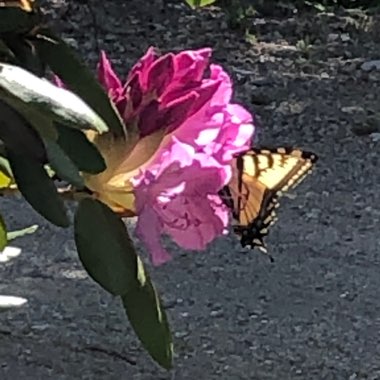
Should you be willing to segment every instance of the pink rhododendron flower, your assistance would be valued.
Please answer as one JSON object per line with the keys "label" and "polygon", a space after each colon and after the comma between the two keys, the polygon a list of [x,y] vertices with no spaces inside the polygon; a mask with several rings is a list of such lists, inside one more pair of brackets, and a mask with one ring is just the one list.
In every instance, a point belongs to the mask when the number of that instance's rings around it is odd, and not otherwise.
{"label": "pink rhododendron flower", "polygon": [[[254,130],[251,114],[239,105],[230,103],[232,94],[232,84],[228,74],[219,66],[211,64],[209,77],[204,76],[210,54],[209,48],[196,51],[185,51],[174,56],[175,75],[170,74],[172,81],[168,81],[167,89],[160,89],[164,102],[185,93],[191,89],[196,89],[198,96],[197,100],[189,111],[186,118],[168,134],[156,155],[148,167],[141,169],[140,174],[132,179],[135,191],[136,203],[136,212],[138,216],[137,233],[149,250],[154,264],[158,265],[168,260],[170,256],[160,243],[160,234],[167,234],[179,245],[187,249],[200,250],[217,237],[225,233],[228,225],[228,211],[218,195],[219,190],[228,183],[231,177],[231,162],[233,155],[249,148]],[[149,77],[140,71],[142,78]],[[146,87],[150,86],[144,82]]]}
{"label": "pink rhododendron flower", "polygon": [[234,155],[248,149],[251,145],[254,128],[251,114],[241,106],[231,102],[233,89],[229,75],[219,65],[208,65],[212,50],[207,48],[160,55],[151,47],[131,70],[124,83],[114,72],[106,55],[103,51],[98,65],[98,78],[123,119],[129,138],[115,140],[109,133],[92,139],[107,161],[107,169],[98,175],[85,177],[86,184],[98,198],[121,215],[138,215],[137,234],[148,249],[153,263],[159,265],[170,259],[170,255],[161,244],[161,234],[167,234],[179,245],[186,249],[201,250],[217,237],[225,234],[230,214],[217,193],[231,180],[231,162]]}
{"label": "pink rhododendron flower", "polygon": [[231,174],[229,166],[223,166],[211,157],[201,153],[196,153],[192,146],[179,142],[173,137],[170,147],[166,147],[156,161],[132,181],[135,187],[136,201],[136,207],[138,215],[137,232],[139,236],[145,243],[151,253],[153,263],[157,265],[167,261],[170,256],[162,247],[160,243],[160,235],[165,232],[179,245],[187,249],[201,250],[216,237],[223,234],[228,224],[228,211],[221,201],[217,194],[223,185],[228,182]]}

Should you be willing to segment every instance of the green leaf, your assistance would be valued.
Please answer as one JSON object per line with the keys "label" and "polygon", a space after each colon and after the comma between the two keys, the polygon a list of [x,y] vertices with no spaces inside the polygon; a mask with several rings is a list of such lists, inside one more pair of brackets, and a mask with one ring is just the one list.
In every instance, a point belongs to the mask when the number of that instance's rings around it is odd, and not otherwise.
{"label": "green leaf", "polygon": [[31,42],[26,39],[24,35],[18,35],[13,33],[11,34],[7,34],[2,36],[3,40],[12,53],[13,58],[13,62],[8,63],[14,63],[19,66],[31,72],[40,77],[42,77],[45,73],[46,66],[41,60],[35,48]]}
{"label": "green leaf", "polygon": [[112,212],[107,206],[96,200],[88,198],[80,202],[75,218],[75,239],[80,259],[91,277],[110,293],[122,296],[122,301],[131,324],[142,343],[154,360],[163,367],[169,369],[172,365],[173,346],[169,327],[166,315],[156,291],[144,269],[142,262],[136,254],[132,243],[128,235],[124,224],[119,217]]}
{"label": "green leaf", "polygon": [[193,9],[207,6],[212,4],[215,3],[216,0],[185,0],[188,5]]}
{"label": "green leaf", "polygon": [[84,267],[92,278],[113,295],[123,295],[135,284],[137,275],[137,256],[133,244],[121,219],[110,209],[104,204],[96,200],[89,198],[81,200],[74,219],[75,235],[75,241],[80,259]]}
{"label": "green leaf", "polygon": [[155,361],[161,366],[166,369],[172,368],[173,352],[173,344],[170,329],[167,318],[160,299],[148,275],[145,271],[140,259],[138,257],[139,269],[139,275],[136,281],[136,286],[129,291],[122,298],[123,304],[131,324],[134,330],[144,347]]}
{"label": "green leaf", "polygon": [[44,162],[46,159],[46,155],[44,145],[35,129],[31,127],[28,120],[3,101],[0,100],[0,139],[5,143],[6,148],[40,162]]}
{"label": "green leaf", "polygon": [[106,163],[94,144],[88,140],[83,132],[60,125],[56,125],[59,134],[57,142],[70,158],[79,170],[91,174],[98,174],[106,169]]}
{"label": "green leaf", "polygon": [[45,31],[40,31],[36,41],[36,46],[39,53],[43,59],[50,67],[55,74],[71,89],[87,102],[93,109],[97,110],[99,114],[106,122],[111,132],[117,135],[124,135],[124,126],[119,115],[110,99],[92,73],[76,55],[70,47],[62,40],[54,35],[51,31],[46,29]]}
{"label": "green leaf", "polygon": [[5,173],[4,172],[1,167],[0,170],[0,189],[8,188],[12,183],[12,178]]}
{"label": "green leaf", "polygon": [[17,153],[10,151],[8,153],[8,159],[18,187],[21,193],[34,209],[52,223],[58,226],[67,227],[69,223],[63,202],[59,195],[53,182],[49,177],[42,164]]}
{"label": "green leaf", "polygon": [[3,251],[6,246],[8,242],[7,235],[6,226],[2,216],[0,214],[0,251]]}
{"label": "green leaf", "polygon": [[12,172],[9,163],[7,159],[1,156],[0,157],[0,189],[6,188],[10,186],[10,185],[14,183],[13,173]]}
{"label": "green leaf", "polygon": [[66,154],[60,146],[55,142],[51,140],[45,139],[45,145],[48,157],[49,163],[51,167],[58,176],[60,178],[68,182],[73,185],[79,189],[84,188],[84,181],[79,172],[78,169],[72,161]]}
{"label": "green leaf", "polygon": [[29,234],[32,234],[37,231],[38,227],[38,225],[32,225],[23,229],[14,231],[10,231],[7,233],[7,237],[8,241],[14,240],[14,239],[22,237]]}
{"label": "green leaf", "polygon": [[[41,114],[50,119],[61,123],[73,128],[86,129],[92,129],[100,133],[108,131],[108,127],[95,111],[92,110],[83,100],[73,93],[65,89],[56,86],[46,80],[40,78],[17,66],[6,64],[0,64],[0,97],[10,105],[20,111],[25,113],[25,107]],[[20,103],[25,106],[20,108]]]}
{"label": "green leaf", "polygon": [[27,32],[37,25],[39,21],[39,14],[26,12],[20,9],[8,7],[0,7],[0,34],[11,33],[23,34]]}
{"label": "green leaf", "polygon": [[2,35],[0,41],[0,53],[1,61],[5,63],[14,63],[15,59],[15,57],[13,53],[5,43],[4,40],[4,35]]}

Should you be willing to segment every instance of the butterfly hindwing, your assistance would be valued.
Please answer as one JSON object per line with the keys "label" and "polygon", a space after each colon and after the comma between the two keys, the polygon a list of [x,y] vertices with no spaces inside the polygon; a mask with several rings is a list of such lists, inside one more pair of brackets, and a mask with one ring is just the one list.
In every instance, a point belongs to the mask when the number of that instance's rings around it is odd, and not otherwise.
{"label": "butterfly hindwing", "polygon": [[264,238],[272,224],[277,220],[276,210],[279,206],[279,198],[285,193],[299,184],[311,170],[317,159],[315,154],[298,149],[290,148],[276,148],[274,149],[252,149],[236,157],[233,163],[233,173],[230,183],[222,190],[221,195],[226,205],[231,209],[235,223],[234,231],[240,238],[242,246],[257,247],[266,253]]}

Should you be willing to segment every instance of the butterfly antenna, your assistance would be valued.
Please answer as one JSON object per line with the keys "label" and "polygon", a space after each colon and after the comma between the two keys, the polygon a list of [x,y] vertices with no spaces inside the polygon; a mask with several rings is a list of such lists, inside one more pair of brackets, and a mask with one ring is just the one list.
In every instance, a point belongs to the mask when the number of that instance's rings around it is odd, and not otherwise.
{"label": "butterfly antenna", "polygon": [[274,264],[274,260],[275,261],[273,256],[269,253],[268,252],[266,247],[265,246],[263,247],[259,247],[259,248],[263,255],[267,256],[272,264],[273,262]]}

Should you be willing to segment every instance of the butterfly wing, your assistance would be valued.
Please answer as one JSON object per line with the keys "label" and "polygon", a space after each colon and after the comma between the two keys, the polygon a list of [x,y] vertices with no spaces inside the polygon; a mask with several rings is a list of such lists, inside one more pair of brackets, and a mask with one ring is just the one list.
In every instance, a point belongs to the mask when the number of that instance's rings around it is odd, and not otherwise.
{"label": "butterfly wing", "polygon": [[222,190],[221,195],[226,204],[232,211],[235,222],[234,231],[240,238],[242,246],[257,247],[266,252],[264,240],[269,228],[277,219],[275,210],[279,205],[279,199],[284,193],[298,185],[310,171],[317,158],[315,154],[297,149],[289,148],[277,148],[275,149],[253,149],[235,158],[233,165],[233,173],[230,183]]}

